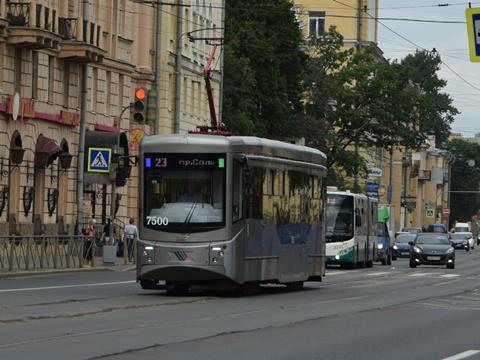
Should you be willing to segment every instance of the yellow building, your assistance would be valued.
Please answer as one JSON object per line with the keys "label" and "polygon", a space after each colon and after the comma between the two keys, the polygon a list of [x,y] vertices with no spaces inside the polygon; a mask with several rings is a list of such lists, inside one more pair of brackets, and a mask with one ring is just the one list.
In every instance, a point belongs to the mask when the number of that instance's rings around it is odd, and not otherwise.
{"label": "yellow building", "polygon": [[313,36],[320,36],[331,26],[336,26],[338,32],[343,35],[345,45],[349,47],[355,47],[373,44],[377,44],[378,40],[378,23],[370,17],[378,17],[378,0],[343,0],[342,4],[329,0],[294,0],[294,5],[297,17],[305,37]]}
{"label": "yellow building", "polygon": [[[153,89],[155,85],[156,10],[150,3],[143,4],[133,0],[88,0],[88,13],[83,11],[83,0],[0,0],[0,234],[60,234],[73,232],[77,213],[77,159],[80,127],[81,87],[82,68],[86,63],[88,76],[86,118],[87,130],[126,135],[130,154],[135,154],[138,148],[139,132],[152,133],[148,125],[134,124],[128,111],[120,115],[133,101],[135,88]],[[175,131],[176,56],[178,39],[182,44],[181,51],[182,66],[179,85],[180,107],[179,131],[184,132],[210,121],[202,70],[212,47],[203,40],[189,42],[187,32],[193,31],[198,38],[221,37],[222,10],[215,1],[192,0],[189,7],[164,5],[161,14],[161,81],[159,124],[161,134]],[[104,221],[110,214],[111,186],[92,182],[84,184],[84,220],[94,216]],[[137,169],[133,168],[128,186],[119,189],[117,218],[123,223],[137,214]],[[214,71],[213,82],[216,104],[218,109],[220,80],[219,71]],[[183,21],[182,32],[177,40],[178,19]],[[214,70],[218,70],[220,65],[216,56]]]}

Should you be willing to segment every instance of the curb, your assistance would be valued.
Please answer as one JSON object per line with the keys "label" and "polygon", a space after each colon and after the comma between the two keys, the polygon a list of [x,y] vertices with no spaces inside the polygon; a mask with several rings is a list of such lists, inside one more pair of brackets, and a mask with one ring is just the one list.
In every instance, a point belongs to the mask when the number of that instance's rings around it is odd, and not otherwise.
{"label": "curb", "polygon": [[123,272],[135,270],[136,266],[134,265],[125,267],[118,266],[112,267],[91,267],[77,268],[55,269],[28,271],[11,272],[5,273],[0,273],[0,279],[33,276],[49,275],[53,274],[68,273],[89,272],[96,271],[100,271]]}

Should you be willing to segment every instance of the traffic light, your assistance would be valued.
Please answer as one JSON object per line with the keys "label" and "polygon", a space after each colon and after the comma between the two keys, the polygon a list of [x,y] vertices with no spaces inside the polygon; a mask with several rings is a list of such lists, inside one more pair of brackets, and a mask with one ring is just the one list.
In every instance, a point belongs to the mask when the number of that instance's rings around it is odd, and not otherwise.
{"label": "traffic light", "polygon": [[147,105],[146,107],[147,101],[146,90],[143,88],[137,88],[135,91],[135,100],[133,106],[133,121],[137,123],[145,123],[147,118]]}
{"label": "traffic light", "polygon": [[126,185],[127,181],[130,176],[131,168],[130,164],[129,159],[128,157],[120,157],[118,161],[118,166],[116,172],[115,182],[117,187],[122,187]]}

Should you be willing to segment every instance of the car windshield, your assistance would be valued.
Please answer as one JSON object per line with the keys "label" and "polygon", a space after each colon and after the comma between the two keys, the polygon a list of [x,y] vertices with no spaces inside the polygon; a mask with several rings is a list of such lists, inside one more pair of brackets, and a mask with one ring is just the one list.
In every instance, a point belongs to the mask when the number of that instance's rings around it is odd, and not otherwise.
{"label": "car windshield", "polygon": [[454,240],[465,240],[469,238],[470,237],[466,234],[451,234],[451,238]]}
{"label": "car windshield", "polygon": [[401,231],[412,233],[410,234],[417,234],[421,232],[421,229],[417,228],[405,228]]}
{"label": "car windshield", "polygon": [[429,225],[428,230],[428,232],[443,233],[447,232],[446,231],[444,226],[440,224],[436,225]]}
{"label": "car windshield", "polygon": [[225,201],[224,197],[225,181],[225,156],[214,155],[164,154],[161,158],[154,156],[146,158],[145,192],[144,225],[151,229],[170,232],[193,232],[204,231],[217,227],[224,226],[225,218]]}
{"label": "car windshield", "polygon": [[455,230],[455,232],[468,232],[471,230],[467,227],[456,227]]}
{"label": "car windshield", "polygon": [[415,235],[411,234],[399,234],[396,239],[395,242],[398,243],[408,243],[415,240]]}
{"label": "car windshield", "polygon": [[447,236],[441,235],[430,234],[426,235],[421,235],[417,236],[416,243],[417,244],[421,244],[440,245],[447,245],[449,244],[449,240]]}
{"label": "car windshield", "polygon": [[327,218],[326,220],[327,224],[327,242],[337,242],[346,241],[353,238],[353,200],[352,196],[336,195],[329,194],[327,200],[327,210],[326,208]]}

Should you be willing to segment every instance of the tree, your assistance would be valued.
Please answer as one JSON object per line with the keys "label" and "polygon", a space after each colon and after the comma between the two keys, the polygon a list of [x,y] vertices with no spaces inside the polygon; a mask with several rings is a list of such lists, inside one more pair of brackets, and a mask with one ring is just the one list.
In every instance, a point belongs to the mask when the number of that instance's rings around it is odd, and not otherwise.
{"label": "tree", "polygon": [[[455,160],[453,163],[451,173],[451,191],[480,191],[480,144],[472,143],[458,139],[446,143],[446,148],[451,152]],[[457,220],[470,221],[472,215],[477,213],[480,206],[480,195],[472,193],[456,193],[454,192],[450,194],[451,220]]]}
{"label": "tree", "polygon": [[413,54],[407,55],[401,62],[401,66],[405,68],[409,78],[419,91],[419,101],[418,110],[420,121],[420,133],[424,138],[428,135],[435,135],[438,147],[444,146],[450,134],[450,125],[454,120],[454,116],[460,112],[453,106],[453,100],[448,94],[441,92],[448,82],[438,77],[438,73],[442,62],[440,56],[434,51],[418,50]]}
{"label": "tree", "polygon": [[236,134],[245,135],[267,136],[271,138],[290,139],[296,137],[299,131],[294,118],[300,111],[301,105],[300,98],[301,94],[300,87],[301,74],[304,66],[305,56],[301,49],[302,37],[299,27],[292,10],[292,3],[288,0],[226,0],[226,30],[223,119],[226,125]]}

